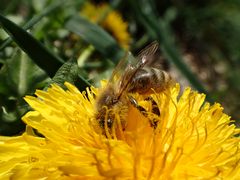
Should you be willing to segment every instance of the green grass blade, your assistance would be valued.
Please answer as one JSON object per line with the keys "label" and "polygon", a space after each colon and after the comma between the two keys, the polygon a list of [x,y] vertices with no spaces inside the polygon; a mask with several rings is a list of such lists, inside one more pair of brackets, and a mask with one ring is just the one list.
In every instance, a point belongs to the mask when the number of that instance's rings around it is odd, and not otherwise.
{"label": "green grass blade", "polygon": [[71,31],[79,35],[83,39],[94,46],[96,50],[97,50],[101,53],[106,57],[113,60],[116,63],[124,54],[124,52],[119,46],[113,37],[111,36],[99,26],[90,22],[84,18],[80,16],[72,16],[66,23],[66,28]]}
{"label": "green grass blade", "polygon": [[19,46],[22,50],[26,52],[31,59],[40,67],[51,77],[53,77],[56,72],[61,65],[61,60],[53,54],[47,49],[31,35],[23,29],[11,21],[4,17],[4,16],[0,15],[0,24],[3,28],[12,38]]}
{"label": "green grass blade", "polygon": [[[47,7],[39,14],[35,16],[26,23],[22,28],[25,30],[26,30],[32,27],[37,23],[44,17],[53,12],[65,2],[67,1],[58,1],[53,3]],[[0,51],[2,50],[12,42],[12,40],[10,36],[9,38],[5,39],[0,47]]]}
{"label": "green grass blade", "polygon": [[192,85],[195,88],[199,91],[208,94],[206,89],[205,88],[198,79],[193,73],[187,66],[184,62],[181,55],[178,51],[173,39],[174,36],[170,29],[170,27],[165,23],[163,19],[159,20],[157,18],[151,11],[144,12],[137,2],[136,4],[135,1],[131,0],[130,2],[132,9],[134,9],[136,16],[140,23],[144,25],[144,26],[147,30],[149,34],[153,39],[157,39],[160,42],[162,50],[166,57],[174,63],[181,72],[182,72]]}

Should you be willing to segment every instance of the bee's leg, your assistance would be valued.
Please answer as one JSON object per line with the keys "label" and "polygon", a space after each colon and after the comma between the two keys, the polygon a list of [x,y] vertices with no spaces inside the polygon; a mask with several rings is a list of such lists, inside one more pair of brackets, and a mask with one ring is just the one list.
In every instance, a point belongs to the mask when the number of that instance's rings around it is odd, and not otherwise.
{"label": "bee's leg", "polygon": [[[160,110],[156,102],[152,97],[147,97],[149,98],[144,99],[151,102],[152,106],[152,111],[151,109],[152,113],[153,113],[158,116],[160,116],[161,112],[160,114]],[[156,128],[159,120],[155,118],[154,118],[151,123],[151,125],[155,128]]]}
{"label": "bee's leg", "polygon": [[[137,101],[134,97],[130,96],[129,95],[129,99],[132,105],[139,110],[139,112],[143,114],[144,116],[148,118],[146,109],[141,106],[139,106]],[[160,111],[158,107],[156,102],[152,99],[154,98],[149,97],[146,99],[144,100],[151,101],[152,105],[152,113],[157,114],[155,115],[160,116]],[[151,126],[155,128],[157,127],[158,120],[154,118],[153,120],[150,120]]]}
{"label": "bee's leg", "polygon": [[144,100],[149,101],[151,101],[152,107],[152,113],[157,114],[155,115],[160,116],[160,110],[156,102],[152,97],[149,97]]}
{"label": "bee's leg", "polygon": [[132,105],[136,108],[146,117],[147,117],[147,111],[141,106],[139,106],[137,101],[134,97],[130,96],[128,96],[130,101]]}

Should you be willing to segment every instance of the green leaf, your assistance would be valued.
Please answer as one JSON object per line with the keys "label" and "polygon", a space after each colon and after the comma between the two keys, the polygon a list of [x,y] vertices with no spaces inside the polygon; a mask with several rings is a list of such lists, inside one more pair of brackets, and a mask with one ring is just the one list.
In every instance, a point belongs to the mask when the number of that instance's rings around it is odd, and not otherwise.
{"label": "green leaf", "polygon": [[0,123],[1,125],[0,130],[0,134],[8,135],[12,135],[23,131],[24,127],[24,123],[21,122],[21,116],[26,113],[29,108],[25,101],[21,98],[27,94],[32,94],[39,85],[41,83],[47,80],[48,77],[45,72],[38,67],[27,55],[18,49],[13,55],[11,59],[5,60],[4,64],[0,71]]}
{"label": "green leaf", "polygon": [[23,132],[25,128],[25,126],[24,122],[21,121],[21,119],[17,119],[19,120],[16,120],[12,122],[4,122],[0,121],[1,124],[0,129],[0,134],[6,136],[13,136],[19,134]]}
{"label": "green leaf", "polygon": [[3,67],[0,72],[0,94],[8,95],[9,93],[9,88],[7,84],[6,79],[5,69]]}
{"label": "green leaf", "polygon": [[53,83],[55,83],[59,85],[64,88],[64,84],[66,81],[76,85],[80,91],[85,90],[87,86],[91,86],[91,84],[80,75],[81,73],[76,61],[77,60],[69,60],[61,66],[53,78],[49,85]]}
{"label": "green leaf", "polygon": [[99,26],[90,22],[86,19],[80,16],[73,16],[66,22],[65,26],[67,29],[79,35],[83,39],[94,46],[96,49],[106,57],[111,59],[116,63],[119,59],[123,57],[124,53],[124,50],[120,48],[114,38],[105,31]]}
{"label": "green leaf", "polygon": [[23,29],[11,21],[1,15],[0,16],[0,24],[3,28],[12,38],[19,46],[22,50],[26,52],[35,62],[38,66],[42,68],[50,77],[53,77],[56,72],[61,65],[60,61],[61,62],[62,60],[57,57],[53,54],[47,49],[31,35]]}
{"label": "green leaf", "polygon": [[24,127],[24,123],[21,122],[21,116],[26,113],[27,110],[29,110],[29,107],[23,99],[22,97],[28,94],[32,94],[36,88],[42,88],[44,84],[40,87],[38,86],[42,83],[49,79],[45,72],[38,67],[27,55],[18,49],[13,55],[12,58],[5,60],[3,67],[0,70],[0,123],[1,125],[0,130],[0,134],[8,135],[12,135],[23,131]]}
{"label": "green leaf", "polygon": [[1,105],[0,114],[0,125],[1,123],[0,130],[0,134],[3,135],[15,135],[23,131],[25,126],[23,122],[21,120],[22,115],[26,113],[29,109],[28,104],[27,106],[26,102],[23,102],[23,99],[11,99],[4,97],[0,94],[0,107]]}
{"label": "green leaf", "polygon": [[26,54],[19,50],[13,55],[13,57],[12,58],[7,60],[2,68],[0,72],[0,77],[1,81],[0,86],[2,86],[0,89],[0,94],[8,94],[12,96],[21,97],[25,95],[27,93],[31,93],[35,91],[37,84],[47,79],[47,75],[30,59],[28,58]]}

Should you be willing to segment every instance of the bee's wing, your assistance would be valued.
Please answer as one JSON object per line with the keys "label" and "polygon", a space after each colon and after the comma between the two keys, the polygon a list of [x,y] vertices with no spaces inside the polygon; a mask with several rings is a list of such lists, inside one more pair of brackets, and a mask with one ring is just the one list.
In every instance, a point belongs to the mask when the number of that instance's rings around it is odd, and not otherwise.
{"label": "bee's wing", "polygon": [[168,69],[168,65],[166,59],[163,57],[159,47],[159,45],[157,41],[155,41],[153,42],[147,46],[142,50],[140,52],[137,57],[141,61],[146,61],[145,65],[143,66],[153,67],[166,70]]}
{"label": "bee's wing", "polygon": [[159,46],[157,42],[155,41],[149,45],[141,51],[137,57],[138,58],[133,57],[131,53],[128,52],[125,56],[118,64],[114,70],[110,79],[108,83],[113,85],[116,91],[118,99],[122,95],[124,91],[127,91],[128,87],[132,81],[132,79],[138,70],[145,66],[153,66],[154,63],[156,65],[160,63],[156,60],[158,49],[159,51]]}
{"label": "bee's wing", "polygon": [[123,92],[128,90],[128,88],[133,81],[132,80],[135,75],[139,70],[145,66],[152,66],[154,63],[156,66],[156,63],[159,64],[157,61],[155,61],[159,55],[157,52],[159,52],[159,46],[156,40],[140,51],[140,52],[137,57],[138,58],[134,58],[131,54],[128,55],[127,60],[125,71],[122,75],[118,85],[119,85],[118,88],[119,89],[118,94],[119,98],[123,93]]}
{"label": "bee's wing", "polygon": [[144,61],[148,61],[146,63],[146,65],[153,63],[151,62],[154,61],[154,56],[155,58],[156,54],[159,50],[159,45],[157,41],[155,41],[151,43],[150,44],[140,51],[137,57],[139,59],[144,62]]}
{"label": "bee's wing", "polygon": [[111,76],[109,82],[108,80],[108,85],[111,85],[115,90],[115,92],[118,98],[119,98],[127,87],[133,76],[138,68],[137,68],[139,65],[139,61],[129,52],[127,52],[124,57],[125,58],[121,59],[117,66],[115,68]]}
{"label": "bee's wing", "polygon": [[122,58],[114,69],[112,74],[109,80],[109,83],[117,83],[121,80],[123,73],[124,75],[126,71],[130,69],[134,66],[136,65],[137,61],[132,55],[130,52],[126,52],[125,56]]}

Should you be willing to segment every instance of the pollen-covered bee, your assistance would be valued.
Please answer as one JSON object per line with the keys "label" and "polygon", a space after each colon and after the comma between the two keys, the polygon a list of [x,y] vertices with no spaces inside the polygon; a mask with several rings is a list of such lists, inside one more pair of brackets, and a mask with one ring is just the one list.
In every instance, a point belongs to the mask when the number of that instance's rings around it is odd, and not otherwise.
{"label": "pollen-covered bee", "polygon": [[[132,93],[136,93],[140,94],[145,95],[151,94],[155,92],[161,92],[172,83],[172,78],[166,71],[162,70],[161,59],[159,52],[159,46],[157,42],[153,42],[139,53],[139,55],[135,58],[129,54],[119,62],[106,86],[102,91],[100,95],[96,101],[96,108],[97,112],[95,117],[99,123],[102,128],[106,128],[111,129],[116,121],[120,122],[123,131],[126,125],[125,120],[130,106],[136,107],[139,111],[144,113],[145,109],[138,105],[137,101],[131,96]],[[159,109],[155,107],[155,113],[160,115]],[[148,100],[152,101],[153,105],[157,105],[151,98]]]}

